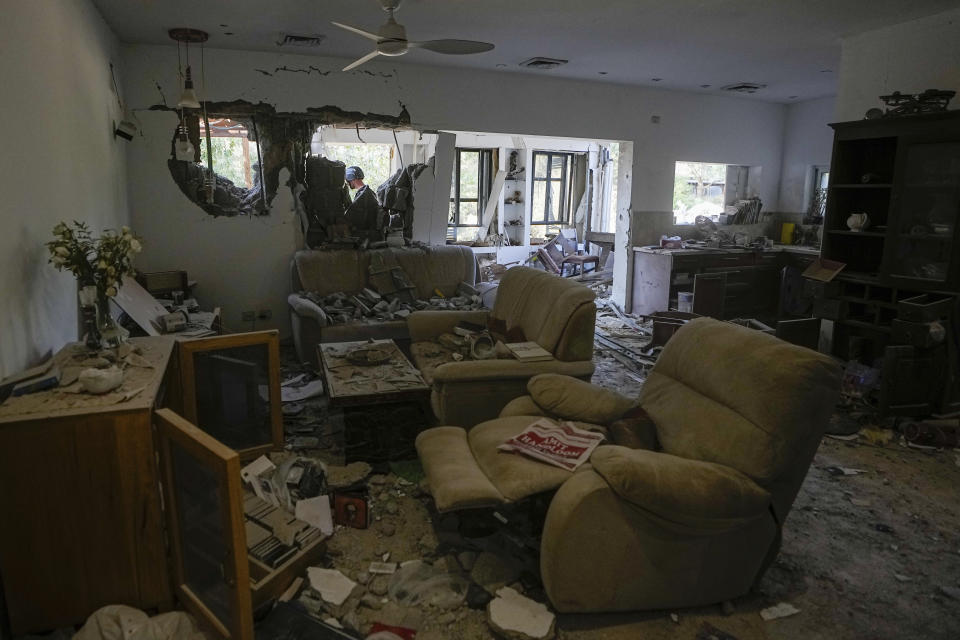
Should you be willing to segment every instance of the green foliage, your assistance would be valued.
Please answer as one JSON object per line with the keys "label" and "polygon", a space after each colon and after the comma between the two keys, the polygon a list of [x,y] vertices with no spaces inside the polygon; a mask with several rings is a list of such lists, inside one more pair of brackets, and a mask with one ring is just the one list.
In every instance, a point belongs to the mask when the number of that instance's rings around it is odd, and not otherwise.
{"label": "green foliage", "polygon": [[321,154],[331,160],[341,161],[347,166],[359,166],[364,172],[364,183],[371,187],[374,191],[391,176],[391,165],[393,145],[387,144],[359,143],[353,144],[325,143]]}
{"label": "green foliage", "polygon": [[46,243],[50,256],[49,261],[58,271],[67,270],[73,272],[84,285],[95,284],[100,294],[111,297],[115,296],[123,276],[134,273],[133,257],[142,250],[141,239],[124,226],[119,232],[111,229],[105,230],[99,238],[93,237],[86,223],[74,221],[72,227],[63,222],[58,223],[53,230],[54,240]]}
{"label": "green foliage", "polygon": [[[213,160],[213,169],[216,174],[229,180],[239,187],[252,188],[254,173],[252,167],[257,163],[257,152],[256,143],[245,138],[233,137],[220,137],[212,136],[210,141]],[[201,139],[201,162],[204,166],[208,166],[206,140]],[[247,155],[243,155],[245,146],[247,151]]]}

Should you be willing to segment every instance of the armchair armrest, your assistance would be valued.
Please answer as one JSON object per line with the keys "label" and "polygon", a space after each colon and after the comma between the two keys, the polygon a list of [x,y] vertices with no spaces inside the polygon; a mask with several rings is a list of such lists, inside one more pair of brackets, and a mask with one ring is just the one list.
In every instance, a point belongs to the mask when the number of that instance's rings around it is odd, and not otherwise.
{"label": "armchair armrest", "polygon": [[294,313],[304,318],[309,318],[315,320],[321,326],[326,326],[328,323],[328,318],[325,312],[316,304],[310,300],[302,297],[296,293],[292,293],[288,295],[288,303]]}
{"label": "armchair armrest", "polygon": [[557,360],[529,363],[525,363],[515,360],[482,360],[445,363],[433,371],[433,388],[431,396],[431,404],[440,424],[455,425],[468,428],[480,423],[497,417],[503,407],[512,400],[527,394],[528,379],[543,372],[554,372],[589,379],[594,369],[593,361],[566,362]]}
{"label": "armchair armrest", "polygon": [[622,499],[669,522],[695,527],[705,533],[716,533],[737,528],[765,514],[770,503],[771,495],[748,477],[735,469],[723,465],[678,457],[663,453],[611,445],[599,447],[590,458],[593,468]]}
{"label": "armchair armrest", "polygon": [[489,311],[481,310],[477,311],[416,311],[407,317],[407,326],[411,341],[416,342],[432,339],[444,333],[452,332],[453,328],[461,321],[465,321],[486,326]]}

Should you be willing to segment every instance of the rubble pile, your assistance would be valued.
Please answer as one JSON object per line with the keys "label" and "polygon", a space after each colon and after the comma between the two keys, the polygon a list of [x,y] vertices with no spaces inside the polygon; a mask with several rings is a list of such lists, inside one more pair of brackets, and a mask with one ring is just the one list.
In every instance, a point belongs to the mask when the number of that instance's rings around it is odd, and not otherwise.
{"label": "rubble pile", "polygon": [[413,482],[392,473],[379,473],[363,463],[344,467],[328,466],[328,481],[334,493],[345,489],[364,496],[370,517],[365,528],[338,526],[327,541],[326,558],[307,570],[300,587],[290,594],[316,624],[360,638],[387,628],[404,638],[401,632],[415,632],[418,640],[457,638],[467,640],[489,638],[492,633],[519,639],[556,637],[554,614],[550,612],[536,573],[536,554],[523,554],[497,530],[475,532],[455,514],[439,516],[430,509],[431,500],[423,482]]}
{"label": "rubble pile", "polygon": [[314,303],[323,314],[321,324],[331,325],[336,324],[369,323],[406,319],[413,311],[428,310],[453,310],[468,311],[481,309],[483,305],[480,295],[459,295],[451,297],[433,297],[427,300],[414,299],[410,302],[405,302],[396,297],[389,301],[374,290],[367,288],[356,294],[350,294],[339,292],[323,296],[314,292],[299,292],[300,296]]}

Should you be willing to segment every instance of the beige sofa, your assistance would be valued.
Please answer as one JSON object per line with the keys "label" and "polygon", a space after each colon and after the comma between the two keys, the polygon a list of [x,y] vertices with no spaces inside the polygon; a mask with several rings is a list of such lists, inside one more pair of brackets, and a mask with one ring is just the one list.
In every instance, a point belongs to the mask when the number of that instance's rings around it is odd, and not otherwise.
{"label": "beige sofa", "polygon": [[513,454],[497,453],[496,446],[524,429],[537,416],[576,420],[600,430],[631,409],[637,401],[562,376],[540,376],[529,381],[530,396],[518,398],[505,407],[500,418],[466,430],[442,426],[422,432],[415,443],[439,511],[517,502],[535,494],[555,490],[547,513],[541,541],[540,564],[545,591],[559,612],[592,612],[672,608],[717,603],[744,595],[778,553],[783,524],[815,453],[838,396],[840,367],[828,357],[744,327],[701,317],[686,324],[669,342],[639,393],[639,405],[652,417],[650,449],[605,444],[596,448],[589,462],[573,473]]}
{"label": "beige sofa", "polygon": [[[559,277],[541,270],[525,267],[514,267],[503,274],[492,310],[468,312],[415,312],[407,319],[414,362],[432,388],[431,403],[439,424],[469,427],[495,417],[510,400],[525,394],[527,381],[536,374],[552,372],[589,380],[594,370],[592,359],[596,309],[593,291],[580,283]],[[508,342],[534,341],[555,356],[554,361],[524,362],[511,359],[474,360],[454,361],[437,347],[436,337],[451,332],[457,323],[464,320],[491,328],[494,333],[502,333]]]}
{"label": "beige sofa", "polygon": [[420,299],[429,299],[437,288],[445,297],[453,296],[461,282],[472,284],[478,282],[479,272],[475,256],[469,247],[453,246],[429,246],[420,248],[393,248],[374,250],[303,250],[296,252],[291,263],[291,293],[288,297],[295,348],[300,361],[317,364],[316,345],[322,342],[334,342],[373,339],[408,339],[406,320],[399,320],[371,323],[341,324],[329,325],[323,312],[316,304],[298,295],[302,291],[313,292],[324,295],[340,292],[354,294],[369,286],[369,268],[372,260],[381,259],[386,263],[400,266],[415,288],[415,296]]}

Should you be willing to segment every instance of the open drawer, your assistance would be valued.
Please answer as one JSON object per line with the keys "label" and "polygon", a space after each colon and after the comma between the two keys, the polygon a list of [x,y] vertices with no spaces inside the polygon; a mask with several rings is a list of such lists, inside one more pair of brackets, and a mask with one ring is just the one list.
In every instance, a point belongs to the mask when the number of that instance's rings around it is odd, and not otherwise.
{"label": "open drawer", "polygon": [[[170,409],[160,409],[154,415],[160,449],[161,477],[170,542],[172,578],[177,597],[183,606],[224,639],[253,640],[253,608],[281,594],[292,579],[317,560],[324,550],[324,539],[319,530],[302,526],[291,541],[271,540],[270,516],[293,522],[293,517],[251,495],[245,496],[241,480],[239,454]],[[286,545],[275,553],[265,553],[261,550]]]}

